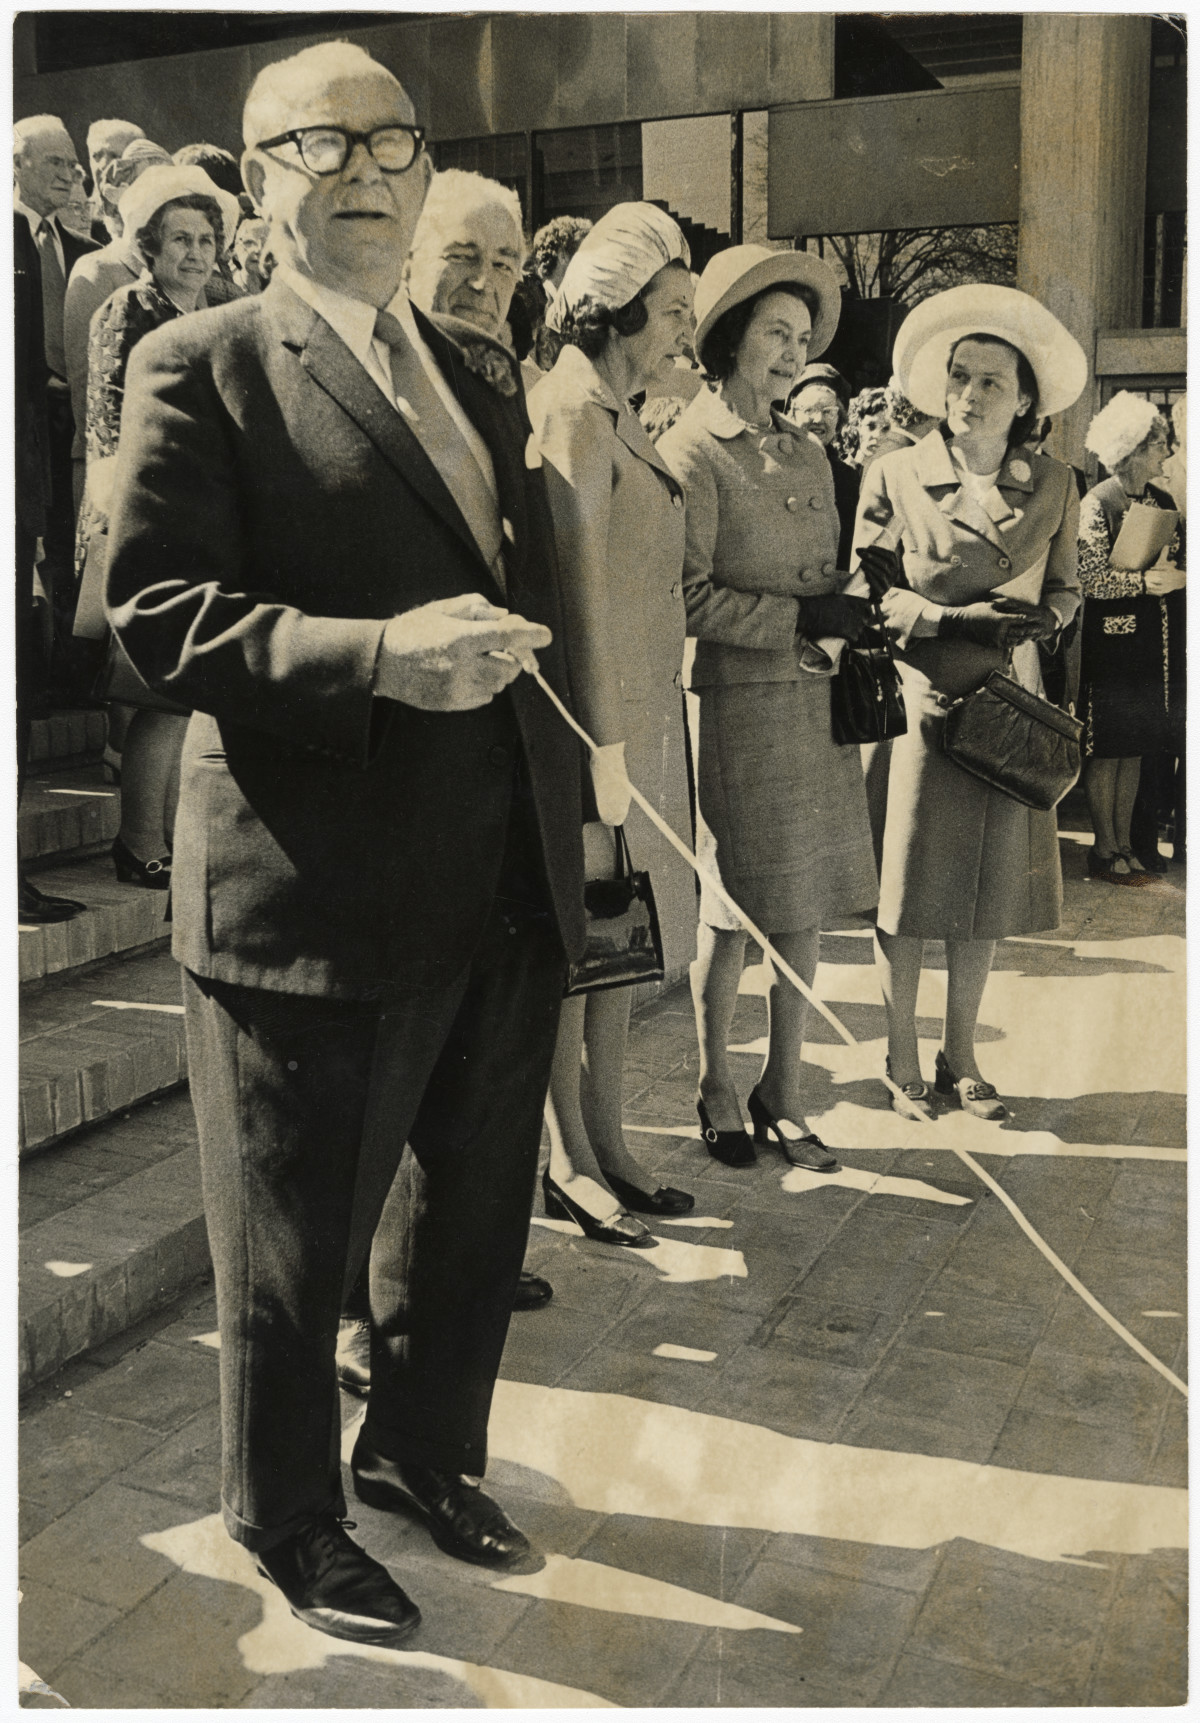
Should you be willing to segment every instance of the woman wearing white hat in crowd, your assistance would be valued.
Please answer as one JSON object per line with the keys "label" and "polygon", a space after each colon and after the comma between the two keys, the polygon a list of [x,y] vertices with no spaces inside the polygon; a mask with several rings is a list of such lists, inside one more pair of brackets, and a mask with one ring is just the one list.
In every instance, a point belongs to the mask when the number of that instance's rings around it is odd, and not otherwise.
{"label": "woman wearing white hat in crowd", "polygon": [[981,285],[954,288],[924,301],[908,316],[895,345],[894,366],[904,393],[919,411],[939,417],[939,425],[912,448],[884,455],[865,472],[855,542],[860,556],[872,544],[902,551],[904,583],[885,592],[882,602],[896,645],[908,718],[908,732],[893,742],[883,842],[876,956],[887,1013],[889,1073],[906,1097],[891,1104],[909,1118],[935,1118],[932,1095],[920,1072],[915,1012],[925,939],[944,939],[948,985],[944,1045],[936,1059],[936,1093],[981,1118],[1001,1120],[1008,1112],[978,1069],[974,1043],[977,1018],[997,939],[1055,928],[1061,915],[1061,877],[1055,813],[1030,810],[963,770],[941,751],[946,702],[977,688],[1014,653],[1013,673],[1026,687],[1040,687],[1035,641],[1052,639],[1073,617],[1080,601],[1076,559],[1078,497],[1071,468],[1023,446],[1040,414],[1060,412],[1079,397],[1087,378],[1087,358],[1066,329],[1036,300],[1011,288]]}
{"label": "woman wearing white hat in crowd", "polygon": [[[103,632],[102,598],[109,503],[118,450],[125,378],[131,350],[143,337],[166,322],[199,308],[220,253],[232,240],[238,216],[238,200],[218,189],[201,169],[162,164],[144,171],[123,193],[119,207],[125,231],[143,265],[143,273],[131,284],[117,289],[93,315],[89,339],[86,432],[87,472],[79,525],[79,556],[85,570],[77,606],[76,633]],[[161,698],[147,694],[144,708],[133,677],[132,687],[109,685],[109,696],[138,709],[126,732],[122,754],[120,831],[113,845],[113,861],[120,881],[163,891],[170,884],[170,854],[179,757],[186,717],[163,709]]]}
{"label": "woman wearing white hat in crowd", "polygon": [[[866,600],[837,591],[850,577],[837,571],[839,524],[829,463],[817,441],[779,409],[809,359],[825,350],[837,326],[841,294],[831,270],[813,254],[743,244],[717,254],[703,271],[696,295],[696,354],[716,386],[692,401],[658,447],[687,488],[685,586],[689,632],[697,641],[690,683],[700,705],[697,765],[698,845],[725,888],[807,984],[818,963],[819,934],[874,906],[877,884],[858,749],[836,746],[831,736],[830,683],[841,640],[858,638],[867,621]],[[738,920],[702,882],[701,919],[692,985],[700,1048],[698,1111],[704,1143],[713,1157],[735,1167],[754,1161],[727,1052],[747,938]],[[774,1143],[793,1165],[832,1174],[838,1161],[807,1127],[801,1077],[807,1003],[787,980],[776,976],[769,997],[769,1051],[748,1106],[757,1143]]]}
{"label": "woman wearing white hat in crowd", "polygon": [[[554,521],[564,603],[564,641],[576,715],[602,750],[592,769],[596,818],[584,827],[588,877],[613,877],[616,860],[613,827],[625,825],[635,866],[651,873],[669,972],[685,963],[693,937],[695,894],[689,869],[630,802],[630,778],[685,840],[690,835],[681,689],[685,618],[681,588],[684,540],[682,491],[627,403],[691,337],[693,296],[687,246],[675,221],[651,204],[627,203],[612,208],[583,239],[547,312],[547,323],[563,344],[552,370],[529,392],[532,456],[543,465]],[[677,1215],[694,1207],[687,1193],[653,1186],[626,1146],[622,1132],[622,1082],[631,997],[626,987],[565,999],[547,1106],[552,1158],[543,1182],[547,1213],[575,1219],[593,1239],[644,1248],[655,1242],[646,1227],[626,1211]]]}
{"label": "woman wearing white hat in crowd", "polygon": [[1170,446],[1167,423],[1152,401],[1122,390],[1092,420],[1085,443],[1111,474],[1087,493],[1080,510],[1079,571],[1084,597],[1081,656],[1080,717],[1085,721],[1083,782],[1093,826],[1094,846],[1088,857],[1088,873],[1115,885],[1142,886],[1152,880],[1132,841],[1131,822],[1144,756],[1183,751],[1182,731],[1171,709],[1171,680],[1181,684],[1182,616],[1168,597],[1184,588],[1178,527],[1157,565],[1142,572],[1111,565],[1111,555],[1130,505],[1135,502],[1152,509],[1174,510],[1174,497],[1152,481],[1161,476]]}

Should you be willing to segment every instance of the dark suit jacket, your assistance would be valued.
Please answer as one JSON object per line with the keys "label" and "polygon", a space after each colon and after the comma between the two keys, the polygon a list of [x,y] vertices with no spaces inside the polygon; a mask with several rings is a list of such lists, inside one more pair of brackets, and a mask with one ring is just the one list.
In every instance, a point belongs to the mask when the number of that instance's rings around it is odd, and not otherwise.
{"label": "dark suit jacket", "polygon": [[[16,498],[18,524],[32,535],[44,534],[50,497],[50,464],[46,406],[47,368],[45,359],[40,256],[25,215],[14,211],[14,350]],[[96,247],[59,226],[64,252],[64,280],[78,260]]]}
{"label": "dark suit jacket", "polygon": [[[443,986],[464,968],[480,935],[497,882],[513,791],[513,759],[522,751],[532,786],[556,915],[569,955],[583,942],[579,746],[528,676],[478,711],[434,714],[373,697],[372,681],[386,618],[422,603],[475,590],[502,601],[451,495],[415,437],[331,328],[280,281],[262,295],[189,316],[146,336],[130,357],[110,537],[107,600],[114,627],[145,679],[196,709],[185,748],[173,870],[174,953],[192,971],[229,982],[287,992],[369,1000],[396,985]],[[558,571],[541,475],[524,465],[528,423],[520,393],[507,396],[466,365],[458,348],[422,318],[421,330],[491,452],[506,521],[507,606],[551,627],[556,645],[542,656],[543,672],[563,691]]]}

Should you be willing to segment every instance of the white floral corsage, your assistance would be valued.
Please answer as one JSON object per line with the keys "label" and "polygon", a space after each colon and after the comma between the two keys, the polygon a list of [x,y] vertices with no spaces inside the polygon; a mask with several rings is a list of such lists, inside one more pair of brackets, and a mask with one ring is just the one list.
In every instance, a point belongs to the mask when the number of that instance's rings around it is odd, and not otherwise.
{"label": "white floral corsage", "polygon": [[1014,459],[1009,464],[1009,472],[1013,479],[1021,483],[1028,482],[1031,477],[1031,469],[1028,463],[1021,459]]}

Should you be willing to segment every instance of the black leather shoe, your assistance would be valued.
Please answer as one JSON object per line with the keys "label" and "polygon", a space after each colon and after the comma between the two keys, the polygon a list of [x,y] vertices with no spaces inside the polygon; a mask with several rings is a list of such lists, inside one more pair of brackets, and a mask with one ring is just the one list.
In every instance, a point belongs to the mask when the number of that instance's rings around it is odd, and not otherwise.
{"label": "black leather shoe", "polygon": [[342,1390],[356,1398],[366,1398],[370,1385],[371,1365],[370,1342],[370,1322],[365,1319],[343,1318],[339,1323],[336,1357],[337,1380]]}
{"label": "black leather shoe", "polygon": [[834,1174],[841,1170],[839,1162],[815,1133],[800,1134],[793,1121],[777,1118],[771,1113],[754,1089],[748,1097],[747,1106],[752,1121],[755,1143],[773,1144],[779,1148],[791,1165],[807,1170],[827,1174]]}
{"label": "black leather shoe", "polygon": [[552,1180],[548,1167],[542,1174],[544,1207],[547,1217],[574,1221],[586,1236],[598,1242],[637,1249],[653,1249],[658,1242],[640,1222],[621,1210],[608,1221],[600,1221]]}
{"label": "black leather shoe", "polygon": [[541,1308],[550,1302],[553,1296],[553,1289],[550,1283],[542,1277],[523,1271],[519,1277],[518,1284],[513,1303],[514,1312],[527,1311]]}
{"label": "black leather shoe", "polygon": [[294,1616],[310,1626],[334,1637],[393,1648],[408,1638],[420,1623],[420,1610],[392,1578],[387,1569],[372,1558],[346,1534],[355,1524],[330,1513],[310,1522],[292,1537],[257,1555],[259,1571],[282,1591]]}
{"label": "black leather shoe", "polygon": [[45,894],[26,879],[19,878],[18,907],[19,922],[23,924],[47,924],[61,922],[72,919],[86,910],[86,904],[71,899]]}
{"label": "black leather shoe", "polygon": [[359,1435],[350,1463],[357,1496],[369,1506],[409,1515],[425,1525],[439,1548],[453,1557],[484,1566],[509,1567],[530,1556],[530,1543],[479,1485],[464,1475],[391,1460],[374,1452]]}
{"label": "black leather shoe", "polygon": [[652,1193],[644,1192],[636,1186],[605,1171],[605,1180],[626,1209],[644,1213],[667,1215],[681,1215],[691,1212],[695,1205],[695,1198],[684,1191],[671,1187],[659,1187]]}
{"label": "black leather shoe", "polygon": [[700,1125],[701,1136],[711,1157],[730,1167],[740,1168],[755,1164],[757,1157],[753,1143],[744,1128],[737,1130],[718,1130],[712,1124],[703,1098],[697,1097],[695,1104]]}
{"label": "black leather shoe", "polygon": [[129,883],[153,890],[169,890],[171,882],[172,863],[170,855],[144,862],[118,836],[113,843],[111,853],[119,883]]}

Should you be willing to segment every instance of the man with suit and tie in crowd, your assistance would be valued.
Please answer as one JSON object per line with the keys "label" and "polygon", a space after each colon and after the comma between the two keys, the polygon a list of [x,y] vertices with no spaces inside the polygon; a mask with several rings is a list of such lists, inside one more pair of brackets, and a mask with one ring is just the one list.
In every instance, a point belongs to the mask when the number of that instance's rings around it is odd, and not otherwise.
{"label": "man with suit and tie in crowd", "polygon": [[[524,242],[519,201],[515,192],[498,182],[473,172],[452,169],[434,174],[413,239],[403,278],[410,301],[462,347],[473,364],[497,343],[503,344],[506,320],[523,262]],[[370,1382],[370,1324],[365,1268],[346,1303],[339,1332],[337,1362],[339,1384],[351,1395],[365,1396]],[[513,1309],[524,1312],[544,1307],[554,1294],[546,1278],[522,1271],[518,1284]],[[502,351],[493,362],[506,363]]]}
{"label": "man with suit and tie in crowd", "polygon": [[[61,660],[54,650],[69,639],[74,601],[74,512],[71,477],[71,449],[74,432],[64,350],[63,316],[67,277],[76,261],[95,247],[62,227],[54,216],[71,198],[78,165],[74,146],[60,118],[41,114],[14,125],[14,350],[17,480],[16,570],[15,574],[18,794],[24,779],[32,718],[48,702],[51,673],[61,672]],[[32,923],[65,920],[83,912],[83,904],[42,894],[22,876],[19,883],[21,921]],[[35,568],[49,604],[48,628],[43,626],[35,604]]]}
{"label": "man with suit and tie in crowd", "polygon": [[189,1055],[221,1329],[224,1520],[305,1622],[339,1636],[392,1646],[413,1630],[419,1613],[393,1578],[346,1535],[334,1356],[340,1303],[370,1248],[371,1388],[350,1468],[359,1499],[417,1518],[449,1554],[498,1567],[528,1559],[528,1541],[482,1489],[488,1414],[526,1240],[546,1087],[566,966],[583,941],[580,761],[573,739],[522,667],[563,686],[557,568],[541,475],[524,464],[528,422],[512,370],[477,369],[403,294],[401,277],[431,172],[409,98],[394,77],[357,47],[331,42],[265,68],[246,99],[243,173],[279,264],[266,292],[156,330],[131,356],[111,524],[107,601],[112,623],[142,676],[196,710],[185,746],[174,858],[174,950],[183,964]]}

